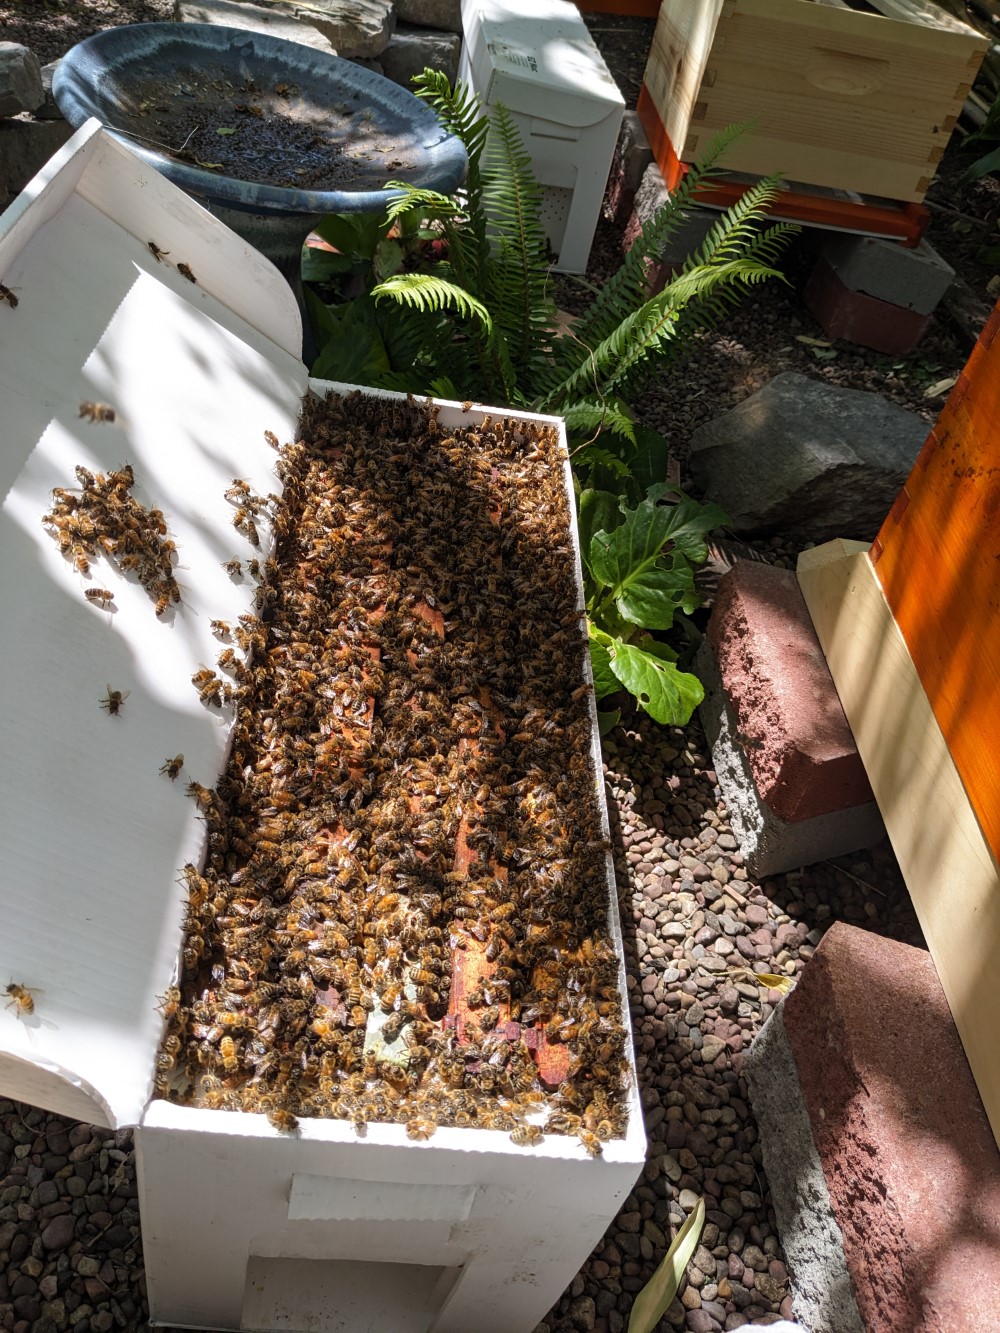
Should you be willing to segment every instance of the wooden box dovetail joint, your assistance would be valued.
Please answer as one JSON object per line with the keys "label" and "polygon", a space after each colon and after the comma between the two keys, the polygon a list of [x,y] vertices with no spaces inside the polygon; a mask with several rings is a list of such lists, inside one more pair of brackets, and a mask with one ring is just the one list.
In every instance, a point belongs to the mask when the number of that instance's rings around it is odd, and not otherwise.
{"label": "wooden box dovetail joint", "polygon": [[915,203],[923,199],[987,47],[986,39],[958,23],[936,26],[802,0],[663,0],[645,74],[643,100],[649,103],[678,159],[693,162],[725,126],[752,119],[757,123],[728,150],[724,164],[731,170],[756,174],[780,173],[791,181]]}

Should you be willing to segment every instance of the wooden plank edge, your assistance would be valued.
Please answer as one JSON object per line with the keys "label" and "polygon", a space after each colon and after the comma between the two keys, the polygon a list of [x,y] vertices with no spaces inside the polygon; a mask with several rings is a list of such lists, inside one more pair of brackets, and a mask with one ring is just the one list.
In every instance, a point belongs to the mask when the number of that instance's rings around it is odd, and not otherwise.
{"label": "wooden plank edge", "polygon": [[1000,1144],[1000,1067],[996,1039],[1000,1014],[1000,971],[995,962],[1000,930],[1000,868],[984,836],[864,544],[837,540],[800,554],[797,576],[949,1004],[995,1137]]}

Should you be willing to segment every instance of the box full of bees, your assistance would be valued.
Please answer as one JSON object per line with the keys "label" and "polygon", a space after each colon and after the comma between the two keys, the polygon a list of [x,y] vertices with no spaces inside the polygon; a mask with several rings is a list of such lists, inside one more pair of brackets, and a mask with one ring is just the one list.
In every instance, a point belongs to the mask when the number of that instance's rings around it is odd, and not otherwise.
{"label": "box full of bees", "polygon": [[2,770],[4,1008],[0,1009],[0,1093],[91,1122],[135,1128],[147,1280],[153,1324],[183,1328],[513,1332],[531,1329],[584,1261],[641,1171],[644,1152],[586,639],[571,480],[560,420],[310,381],[298,355],[302,332],[293,296],[269,262],[90,122],[79,131],[0,220],[0,371],[6,432],[0,464],[5,760]]}

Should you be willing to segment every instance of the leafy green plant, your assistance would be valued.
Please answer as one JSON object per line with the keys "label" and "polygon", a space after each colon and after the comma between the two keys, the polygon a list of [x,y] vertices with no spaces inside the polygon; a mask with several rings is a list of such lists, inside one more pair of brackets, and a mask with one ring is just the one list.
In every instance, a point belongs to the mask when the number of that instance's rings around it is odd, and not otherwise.
{"label": "leafy green plant", "polygon": [[[320,352],[312,373],[379,387],[561,415],[566,423],[580,504],[592,656],[599,697],[625,686],[656,720],[683,725],[702,696],[697,680],[677,665],[677,654],[659,636],[697,605],[691,566],[706,557],[702,534],[723,519],[721,512],[683,497],[665,505],[668,443],[660,433],[638,422],[631,404],[651,378],[680,357],[701,330],[715,326],[753,286],[780,275],[774,266],[795,225],[766,223],[766,211],[778,192],[777,178],[762,179],[718,219],[698,248],[658,293],[648,292],[648,270],[681,225],[697,191],[712,182],[726,148],[746,127],[734,126],[723,132],[642,231],[620,266],[577,318],[562,321],[551,294],[550,261],[542,219],[542,192],[513,119],[501,105],[489,116],[474,93],[427,69],[413,81],[415,90],[465,144],[470,164],[464,187],[454,198],[395,182],[396,195],[372,230],[332,240],[373,284],[352,301],[331,309],[313,299]],[[594,526],[585,508],[600,509],[601,527]],[[388,249],[403,235],[409,244]]]}
{"label": "leafy green plant", "polygon": [[675,1297],[686,1269],[698,1246],[705,1223],[705,1202],[701,1197],[678,1232],[653,1276],[636,1297],[629,1320],[628,1333],[652,1333]]}
{"label": "leafy green plant", "polygon": [[[699,504],[664,482],[650,487],[640,504],[631,509],[626,499],[609,492],[586,488],[579,494],[579,524],[592,668],[598,701],[626,687],[654,720],[664,723],[686,722],[705,693],[698,678],[678,667],[678,652],[647,631],[669,631],[679,614],[690,614],[698,604],[692,568],[707,557],[704,534],[728,520],[719,506]],[[619,722],[618,710],[598,712],[603,733]]]}

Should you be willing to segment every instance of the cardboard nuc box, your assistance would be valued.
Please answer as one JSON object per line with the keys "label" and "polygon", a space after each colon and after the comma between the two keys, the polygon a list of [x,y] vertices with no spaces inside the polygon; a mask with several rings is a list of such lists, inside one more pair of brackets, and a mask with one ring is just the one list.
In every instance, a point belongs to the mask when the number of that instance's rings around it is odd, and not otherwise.
{"label": "cardboard nuc box", "polygon": [[[309,379],[299,356],[301,325],[292,292],[267,260],[90,121],[78,132],[0,219],[0,278],[18,304],[0,304],[0,372],[6,443],[0,456],[4,758],[0,804],[4,846],[0,973],[33,993],[34,1013],[0,1009],[0,1093],[85,1121],[135,1128],[146,1272],[153,1325],[227,1329],[392,1329],[394,1333],[527,1333],[573,1277],[633,1184],[644,1160],[645,1141],[632,1061],[628,1132],[591,1160],[575,1139],[551,1135],[529,1150],[493,1130],[442,1128],[427,1142],[410,1142],[401,1124],[371,1124],[362,1139],[345,1120],[303,1119],[295,1136],[278,1133],[264,1116],[175,1105],[151,1096],[163,1022],[156,1003],[177,976],[184,906],[178,868],[201,859],[205,830],[183,788],[158,772],[165,759],[183,752],[186,774],[210,786],[226,764],[229,722],[200,704],[190,676],[219,649],[208,622],[252,611],[252,585],[232,580],[221,566],[234,552],[232,513],[222,493],[239,476],[263,494],[276,486],[265,431],[293,440],[303,394],[329,386]],[[116,577],[113,609],[84,600],[86,583],[41,524],[55,486],[71,486],[76,465],[108,471],[132,463],[142,503],[163,509],[177,542],[183,603],[159,621],[138,583]],[[475,424],[486,412],[442,403],[443,424]],[[114,404],[115,421],[94,423],[78,414],[81,401]],[[607,911],[614,940],[621,940],[609,858]],[[108,690],[123,691],[122,715],[111,718],[98,704]],[[594,716],[593,762],[601,773]]]}
{"label": "cardboard nuc box", "polygon": [[476,92],[488,108],[501,103],[509,112],[522,137],[535,176],[543,188],[543,221],[558,272],[585,273],[624,110],[623,98],[575,5],[565,0],[463,0],[464,43],[458,78]]}

